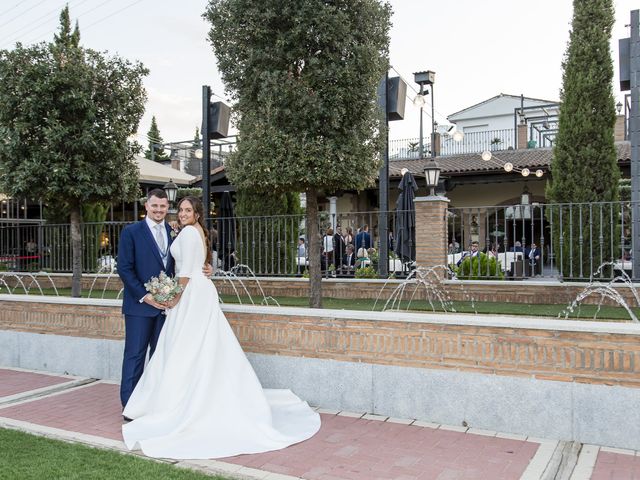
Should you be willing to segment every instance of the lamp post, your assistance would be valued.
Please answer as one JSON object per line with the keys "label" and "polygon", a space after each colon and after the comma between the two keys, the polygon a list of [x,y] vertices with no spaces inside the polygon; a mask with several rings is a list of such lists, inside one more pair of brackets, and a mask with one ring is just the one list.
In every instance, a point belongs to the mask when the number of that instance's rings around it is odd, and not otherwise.
{"label": "lamp post", "polygon": [[202,85],[202,126],[201,130],[202,138],[202,150],[201,154],[202,162],[202,201],[206,219],[205,220],[206,228],[210,231],[212,226],[210,213],[211,197],[211,140],[224,138],[228,136],[229,121],[231,112],[230,107],[221,102],[211,103],[212,92],[209,86]]}
{"label": "lamp post", "polygon": [[176,199],[177,195],[178,188],[176,184],[170,179],[163,187],[167,195],[170,207],[169,212],[171,213],[175,213],[175,211],[172,207]]}
{"label": "lamp post", "polygon": [[425,95],[423,86],[421,83],[419,92],[416,96],[413,102],[415,107],[419,107],[420,112],[419,121],[419,153],[418,157],[419,159],[423,158],[423,109],[425,102],[424,95]]}
{"label": "lamp post", "polygon": [[413,103],[420,108],[420,158],[423,158],[423,118],[422,120],[423,107],[425,102],[424,97],[426,94],[424,90],[424,85],[430,85],[431,95],[431,121],[432,125],[431,134],[431,157],[435,159],[436,153],[436,141],[435,128],[434,105],[434,92],[435,72],[429,70],[425,71],[414,73],[414,80],[420,87],[420,91]]}

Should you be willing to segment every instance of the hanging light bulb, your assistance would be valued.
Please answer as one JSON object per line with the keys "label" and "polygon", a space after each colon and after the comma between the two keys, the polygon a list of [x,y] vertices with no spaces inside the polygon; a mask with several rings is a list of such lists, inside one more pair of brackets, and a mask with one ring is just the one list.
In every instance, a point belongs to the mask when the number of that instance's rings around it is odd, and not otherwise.
{"label": "hanging light bulb", "polygon": [[453,134],[452,137],[454,141],[458,142],[462,141],[464,137],[464,133],[460,131],[456,130]]}
{"label": "hanging light bulb", "polygon": [[414,98],[413,103],[415,107],[420,108],[424,106],[426,102],[424,96],[425,95],[419,94]]}
{"label": "hanging light bulb", "polygon": [[521,172],[522,176],[524,177],[528,177],[530,173],[530,170],[527,168],[523,168]]}
{"label": "hanging light bulb", "polygon": [[481,155],[482,160],[487,161],[491,160],[492,156],[492,155],[490,151],[484,151]]}
{"label": "hanging light bulb", "polygon": [[509,162],[506,162],[503,167],[506,172],[511,172],[513,169],[513,164]]}
{"label": "hanging light bulb", "polygon": [[541,169],[537,169],[535,173],[536,177],[540,178],[541,177],[542,177],[544,173]]}

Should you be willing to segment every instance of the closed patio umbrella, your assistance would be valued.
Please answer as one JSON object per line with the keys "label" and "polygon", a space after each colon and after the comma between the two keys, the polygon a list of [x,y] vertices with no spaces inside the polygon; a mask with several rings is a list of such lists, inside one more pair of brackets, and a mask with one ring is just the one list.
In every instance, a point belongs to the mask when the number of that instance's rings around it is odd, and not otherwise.
{"label": "closed patio umbrella", "polygon": [[230,193],[228,191],[224,191],[221,198],[220,211],[220,215],[217,221],[219,249],[219,256],[222,260],[223,264],[223,270],[228,271],[235,266],[235,260],[232,254],[235,252],[236,234],[236,219]]}
{"label": "closed patio umbrella", "polygon": [[409,172],[405,172],[398,187],[399,191],[399,195],[396,202],[396,212],[394,229],[395,241],[395,251],[403,263],[415,260],[416,252],[415,243],[416,237],[415,207],[414,202],[415,194],[418,189],[413,175]]}

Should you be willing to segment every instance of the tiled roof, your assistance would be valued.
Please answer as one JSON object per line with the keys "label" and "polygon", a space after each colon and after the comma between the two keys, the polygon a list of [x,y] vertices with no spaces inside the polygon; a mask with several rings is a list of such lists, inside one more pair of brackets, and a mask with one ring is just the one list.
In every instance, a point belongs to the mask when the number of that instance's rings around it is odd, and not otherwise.
{"label": "tiled roof", "polygon": [[[535,149],[507,150],[494,152],[492,161],[483,161],[479,153],[437,157],[436,161],[441,169],[441,173],[449,176],[491,173],[505,173],[501,165],[507,162],[512,163],[515,168],[523,168],[548,170],[551,163],[553,153],[551,148],[539,148]],[[401,177],[401,168],[406,168],[413,174],[422,174],[427,163],[431,161],[431,157],[422,159],[389,161],[389,171],[390,177]],[[630,163],[630,143],[626,141],[616,142],[619,163]],[[497,161],[500,165],[496,164],[493,160]]]}

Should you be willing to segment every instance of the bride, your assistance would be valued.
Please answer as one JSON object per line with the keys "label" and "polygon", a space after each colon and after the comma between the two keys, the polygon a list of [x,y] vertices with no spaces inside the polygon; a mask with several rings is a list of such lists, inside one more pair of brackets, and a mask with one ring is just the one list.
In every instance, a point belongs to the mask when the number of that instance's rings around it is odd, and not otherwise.
{"label": "bride", "polygon": [[205,459],[276,450],[310,438],[320,429],[320,416],[289,390],[264,390],[236,338],[220,307],[216,287],[203,275],[201,267],[210,257],[201,201],[194,197],[184,197],[179,204],[178,215],[182,230],[170,248],[176,263],[176,276],[183,289],[182,293],[168,304],[168,314],[154,354],[127,404],[123,414],[134,420],[122,426],[124,442],[129,449],[140,448],[146,456],[179,459]]}

